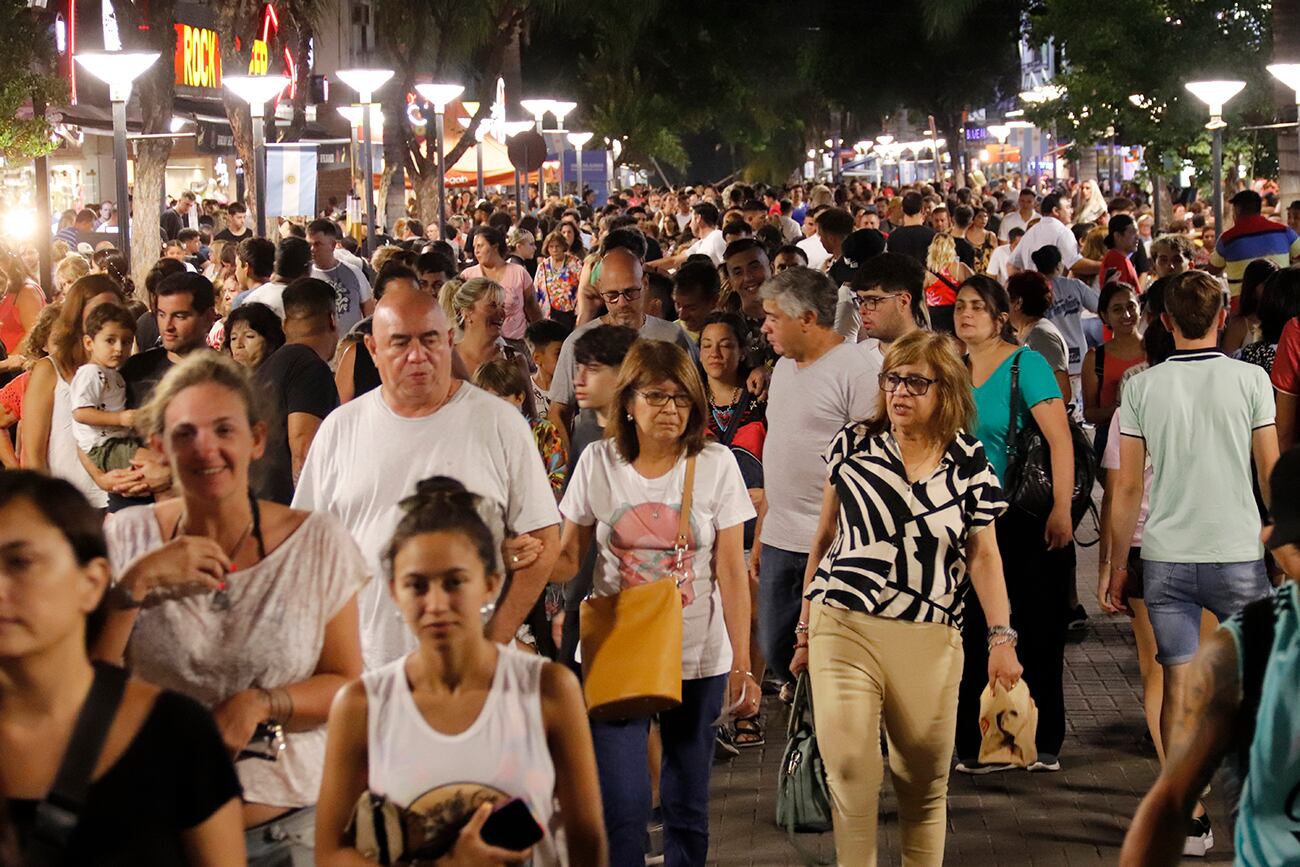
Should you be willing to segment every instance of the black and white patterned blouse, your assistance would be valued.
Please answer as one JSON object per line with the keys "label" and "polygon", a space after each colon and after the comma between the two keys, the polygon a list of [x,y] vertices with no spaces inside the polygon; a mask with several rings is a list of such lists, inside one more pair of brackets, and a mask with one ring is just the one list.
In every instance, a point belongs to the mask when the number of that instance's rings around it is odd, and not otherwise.
{"label": "black and white patterned blouse", "polygon": [[907,621],[941,623],[960,629],[963,600],[968,588],[966,545],[972,531],[989,524],[1008,507],[999,483],[980,441],[961,431],[941,458],[938,467],[926,478],[913,484],[908,479],[897,443],[890,432],[868,436],[865,425],[857,422],[842,429],[826,451],[830,482],[834,483],[840,503],[836,538],[815,572],[806,598],[837,608]]}

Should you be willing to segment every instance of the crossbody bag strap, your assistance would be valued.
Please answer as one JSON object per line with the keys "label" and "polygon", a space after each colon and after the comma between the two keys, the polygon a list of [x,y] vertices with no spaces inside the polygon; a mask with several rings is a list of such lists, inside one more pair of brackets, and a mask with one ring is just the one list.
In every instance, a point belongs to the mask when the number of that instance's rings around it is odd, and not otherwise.
{"label": "crossbody bag strap", "polygon": [[1013,357],[1010,378],[1010,407],[1007,439],[1008,467],[1015,456],[1018,421],[1019,391],[1019,376],[1020,350],[1017,350]]}
{"label": "crossbody bag strap", "polygon": [[687,460],[679,520],[675,542],[675,547],[682,550],[686,549],[690,536],[690,517],[693,504],[693,492],[697,457],[691,455]]}
{"label": "crossbody bag strap", "polygon": [[742,388],[742,395],[733,408],[731,417],[729,418],[727,427],[722,433],[722,437],[720,441],[723,445],[730,446],[753,399],[752,395],[747,388]]}
{"label": "crossbody bag strap", "polygon": [[78,715],[71,738],[50,791],[37,807],[32,833],[24,856],[29,867],[51,867],[62,862],[69,842],[84,809],[93,774],[126,687],[128,675],[124,669],[97,662],[92,687]]}

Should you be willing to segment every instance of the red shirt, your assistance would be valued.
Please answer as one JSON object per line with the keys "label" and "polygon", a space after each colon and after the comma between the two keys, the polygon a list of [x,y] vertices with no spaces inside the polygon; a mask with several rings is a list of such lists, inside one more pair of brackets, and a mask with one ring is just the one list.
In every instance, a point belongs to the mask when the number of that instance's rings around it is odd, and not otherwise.
{"label": "red shirt", "polygon": [[1274,362],[1271,373],[1272,384],[1279,391],[1293,396],[1300,395],[1300,320],[1293,318],[1285,326],[1278,343]]}
{"label": "red shirt", "polygon": [[1128,284],[1137,290],[1139,286],[1137,273],[1128,255],[1117,249],[1109,249],[1103,258],[1099,278],[1099,288],[1104,287],[1106,283],[1115,280]]}

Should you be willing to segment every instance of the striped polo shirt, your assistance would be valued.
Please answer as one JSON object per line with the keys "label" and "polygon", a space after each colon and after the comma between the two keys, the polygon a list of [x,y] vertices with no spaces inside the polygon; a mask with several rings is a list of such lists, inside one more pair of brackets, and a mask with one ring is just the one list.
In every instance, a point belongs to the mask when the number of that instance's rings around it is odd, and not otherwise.
{"label": "striped polo shirt", "polygon": [[1268,259],[1281,268],[1289,267],[1292,258],[1300,258],[1300,235],[1284,224],[1266,218],[1258,214],[1251,214],[1238,219],[1231,228],[1224,232],[1217,242],[1210,260],[1212,266],[1223,269],[1233,298],[1237,298],[1240,294],[1242,279],[1246,266],[1255,259]]}

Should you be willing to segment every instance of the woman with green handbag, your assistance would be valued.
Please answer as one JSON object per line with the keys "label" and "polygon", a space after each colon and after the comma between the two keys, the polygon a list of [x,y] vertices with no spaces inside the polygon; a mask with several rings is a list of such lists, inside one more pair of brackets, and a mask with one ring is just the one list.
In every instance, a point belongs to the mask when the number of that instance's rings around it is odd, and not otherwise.
{"label": "woman with green handbag", "polygon": [[990,622],[988,681],[1014,685],[1021,673],[993,523],[1007,505],[981,443],[967,432],[975,422],[969,375],[948,336],[919,330],[895,342],[883,361],[877,417],[845,427],[827,449],[828,473],[819,526],[812,544],[791,672],[810,674],[818,741],[830,791],[835,842],[840,864],[875,865],[877,808],[883,770],[877,734],[883,722],[897,797],[904,864],[942,864],[945,840],[947,786],[964,654],[960,629],[964,597],[973,586]]}

